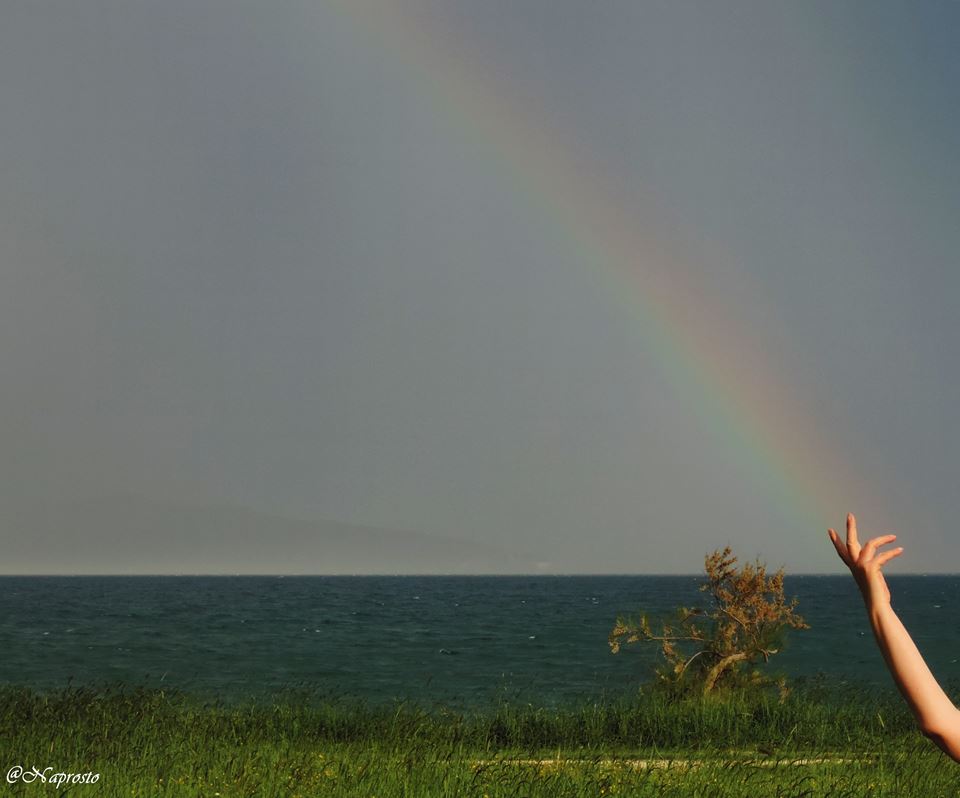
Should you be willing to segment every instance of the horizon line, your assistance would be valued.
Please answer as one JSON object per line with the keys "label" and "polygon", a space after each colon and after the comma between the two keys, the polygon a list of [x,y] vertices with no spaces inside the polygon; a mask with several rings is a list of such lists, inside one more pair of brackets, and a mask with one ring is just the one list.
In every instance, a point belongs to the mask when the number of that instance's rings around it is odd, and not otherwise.
{"label": "horizon line", "polygon": [[[263,578],[317,578],[414,577],[465,577],[469,578],[533,577],[680,577],[703,578],[703,572],[646,572],[559,572],[555,573],[533,572],[489,573],[390,573],[385,572],[363,573],[268,573],[264,572],[236,573],[187,572],[169,573],[137,573],[0,573],[0,579],[17,578],[193,578],[197,577],[230,578],[252,577]],[[960,576],[960,572],[925,571],[921,572],[904,572],[884,575],[893,578],[907,576]],[[804,572],[784,573],[785,578],[803,577],[847,576],[842,572]]]}

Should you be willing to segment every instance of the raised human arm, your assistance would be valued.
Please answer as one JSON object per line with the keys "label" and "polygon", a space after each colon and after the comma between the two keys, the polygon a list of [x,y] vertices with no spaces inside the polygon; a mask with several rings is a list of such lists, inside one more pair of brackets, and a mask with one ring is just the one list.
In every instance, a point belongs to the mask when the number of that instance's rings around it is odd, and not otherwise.
{"label": "raised human arm", "polygon": [[850,569],[862,593],[871,625],[879,647],[897,686],[917,719],[921,731],[954,760],[960,762],[960,712],[939,685],[904,626],[892,608],[890,595],[880,567],[903,552],[902,546],[877,554],[878,547],[892,542],[897,536],[887,535],[871,539],[861,547],[857,537],[856,520],[852,514],[847,515],[847,543],[843,543],[833,528],[827,531],[842,560]]}

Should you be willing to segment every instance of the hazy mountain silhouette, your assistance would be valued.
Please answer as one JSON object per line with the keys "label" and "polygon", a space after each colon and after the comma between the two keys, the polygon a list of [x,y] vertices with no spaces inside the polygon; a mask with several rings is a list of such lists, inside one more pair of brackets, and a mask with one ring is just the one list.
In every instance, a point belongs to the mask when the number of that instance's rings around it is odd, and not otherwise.
{"label": "hazy mountain silhouette", "polygon": [[291,519],[231,506],[178,505],[135,495],[0,508],[3,550],[0,574],[408,574],[527,573],[536,572],[535,559],[476,542],[416,532],[363,527],[327,520],[308,521]]}

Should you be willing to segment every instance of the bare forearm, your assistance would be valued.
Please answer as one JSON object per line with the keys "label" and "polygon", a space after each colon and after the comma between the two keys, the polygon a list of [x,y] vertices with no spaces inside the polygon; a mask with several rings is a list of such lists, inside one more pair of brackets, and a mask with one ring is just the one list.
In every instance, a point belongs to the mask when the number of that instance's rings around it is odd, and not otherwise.
{"label": "bare forearm", "polygon": [[882,654],[898,687],[915,715],[922,731],[929,736],[947,753],[957,760],[960,755],[960,743],[956,739],[960,730],[960,713],[939,685],[904,626],[888,602],[877,602],[867,608],[872,628]]}
{"label": "bare forearm", "polygon": [[873,631],[882,654],[897,685],[913,712],[923,733],[954,760],[960,762],[960,713],[940,687],[890,604],[890,593],[881,570],[883,565],[904,552],[902,547],[878,553],[878,548],[894,541],[897,536],[892,534],[872,538],[862,547],[859,542],[855,516],[847,514],[847,539],[844,545],[834,529],[829,529],[828,534],[839,556],[850,569],[864,599]]}

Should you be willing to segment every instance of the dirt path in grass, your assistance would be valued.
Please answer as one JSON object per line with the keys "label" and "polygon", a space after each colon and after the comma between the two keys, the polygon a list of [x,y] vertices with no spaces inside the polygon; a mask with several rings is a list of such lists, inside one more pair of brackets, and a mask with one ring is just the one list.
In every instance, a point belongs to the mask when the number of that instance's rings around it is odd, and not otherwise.
{"label": "dirt path in grass", "polygon": [[844,764],[860,762],[873,762],[871,758],[853,758],[831,757],[767,759],[717,757],[709,759],[682,759],[678,758],[640,759],[631,758],[615,759],[578,759],[574,758],[546,759],[516,759],[512,758],[479,760],[474,761],[475,768],[499,764],[528,765],[535,765],[546,768],[550,768],[591,764],[597,765],[630,767],[636,770],[678,768],[697,768],[709,763],[749,765],[759,767],[805,766],[824,764]]}

